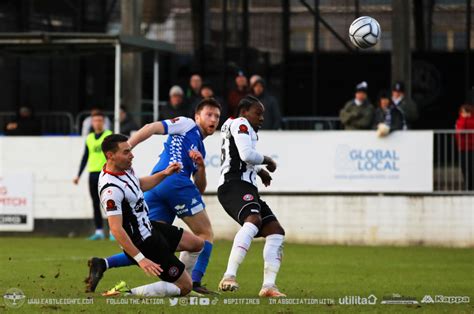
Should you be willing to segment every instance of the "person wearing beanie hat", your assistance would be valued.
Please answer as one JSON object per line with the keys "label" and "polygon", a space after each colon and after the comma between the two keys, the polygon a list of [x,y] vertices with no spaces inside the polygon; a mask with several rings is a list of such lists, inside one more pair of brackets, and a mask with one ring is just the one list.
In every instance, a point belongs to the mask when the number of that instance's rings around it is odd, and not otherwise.
{"label": "person wearing beanie hat", "polygon": [[364,81],[357,84],[355,90],[355,98],[347,102],[341,110],[339,115],[341,122],[346,130],[368,130],[372,128],[374,116],[374,108],[368,99],[367,95],[368,87],[368,83]]}
{"label": "person wearing beanie hat", "polygon": [[193,114],[189,106],[184,100],[184,93],[182,87],[175,85],[170,88],[169,94],[169,100],[166,106],[161,109],[159,116],[159,120],[163,120],[170,119],[181,116],[192,118]]}
{"label": "person wearing beanie hat", "polygon": [[412,128],[414,123],[418,120],[418,111],[417,104],[412,100],[406,97],[405,92],[405,85],[402,81],[398,81],[393,84],[392,91],[392,100],[395,105],[404,113],[407,123],[408,128]]}
{"label": "person wearing beanie hat", "polygon": [[383,137],[396,130],[404,130],[407,128],[405,118],[403,112],[396,106],[395,106],[391,100],[391,96],[389,91],[385,90],[379,92],[377,100],[378,107],[375,111],[375,116],[373,125],[373,129],[377,130],[377,134],[379,137]]}
{"label": "person wearing beanie hat", "polygon": [[280,108],[277,99],[271,94],[267,90],[265,81],[259,76],[253,76],[254,80],[251,86],[251,94],[257,98],[263,104],[265,108],[264,115],[264,120],[263,124],[262,129],[267,130],[276,130],[281,128],[281,117]]}

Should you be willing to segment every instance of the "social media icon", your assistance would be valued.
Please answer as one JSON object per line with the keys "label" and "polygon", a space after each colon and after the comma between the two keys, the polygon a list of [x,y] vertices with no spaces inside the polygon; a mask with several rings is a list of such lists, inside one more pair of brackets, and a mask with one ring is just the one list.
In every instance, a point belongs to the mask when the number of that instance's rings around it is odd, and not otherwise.
{"label": "social media icon", "polygon": [[178,303],[178,298],[171,298],[169,299],[170,305],[171,306],[176,306]]}

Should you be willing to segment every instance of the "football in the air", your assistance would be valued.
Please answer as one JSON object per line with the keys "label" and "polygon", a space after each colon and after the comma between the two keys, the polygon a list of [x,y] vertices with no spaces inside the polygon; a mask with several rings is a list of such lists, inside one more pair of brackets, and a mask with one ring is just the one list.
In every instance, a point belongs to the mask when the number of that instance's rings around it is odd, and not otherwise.
{"label": "football in the air", "polygon": [[352,43],[357,47],[365,49],[365,48],[369,48],[377,44],[380,38],[381,34],[381,29],[379,23],[374,18],[367,16],[362,16],[353,21],[349,29],[349,36]]}

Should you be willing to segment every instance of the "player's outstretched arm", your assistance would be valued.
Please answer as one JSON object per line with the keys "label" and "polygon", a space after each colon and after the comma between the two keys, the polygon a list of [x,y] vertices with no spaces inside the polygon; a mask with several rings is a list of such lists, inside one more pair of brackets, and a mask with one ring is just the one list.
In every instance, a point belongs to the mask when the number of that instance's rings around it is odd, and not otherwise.
{"label": "player's outstretched arm", "polygon": [[205,169],[205,164],[204,159],[202,155],[199,151],[193,150],[192,149],[189,153],[190,157],[197,166],[197,170],[193,175],[193,179],[196,186],[201,194],[203,194],[204,193],[207,186],[207,181]]}
{"label": "player's outstretched arm", "polygon": [[151,189],[157,185],[167,177],[175,173],[177,173],[182,170],[180,169],[182,168],[180,163],[174,162],[169,165],[166,169],[160,172],[158,172],[150,176],[143,177],[139,179],[140,183],[140,187],[142,191],[147,191]]}
{"label": "player's outstretched arm", "polygon": [[157,134],[165,134],[166,132],[165,128],[162,121],[159,121],[151,123],[145,125],[139,130],[132,135],[128,141],[128,142],[132,147],[132,148],[151,137],[152,135]]}
{"label": "player's outstretched arm", "polygon": [[157,264],[150,260],[145,257],[133,243],[128,235],[123,228],[122,223],[122,215],[114,215],[108,217],[108,221],[110,229],[116,240],[128,255],[132,256],[139,265],[144,271],[147,275],[154,276],[159,276],[163,270],[162,269],[159,264]]}

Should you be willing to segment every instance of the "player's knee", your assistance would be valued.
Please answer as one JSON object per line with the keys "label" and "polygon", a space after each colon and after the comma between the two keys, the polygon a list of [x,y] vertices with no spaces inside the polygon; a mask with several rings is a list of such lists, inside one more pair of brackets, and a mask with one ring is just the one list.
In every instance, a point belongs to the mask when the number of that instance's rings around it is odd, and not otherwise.
{"label": "player's knee", "polygon": [[196,231],[196,235],[200,238],[205,241],[211,242],[212,243],[214,239],[214,234],[212,228],[213,227],[209,227],[198,231],[197,233]]}
{"label": "player's knee", "polygon": [[252,214],[253,215],[249,215],[245,220],[245,222],[247,222],[251,223],[257,227],[259,229],[261,229],[262,224],[262,220],[260,215]]}
{"label": "player's knee", "polygon": [[274,235],[275,234],[277,234],[285,236],[285,231],[282,226],[278,225],[275,229]]}
{"label": "player's knee", "polygon": [[192,250],[189,251],[193,252],[198,252],[202,250],[204,246],[205,242],[204,240],[198,237],[197,236],[193,242],[194,246],[193,246]]}

